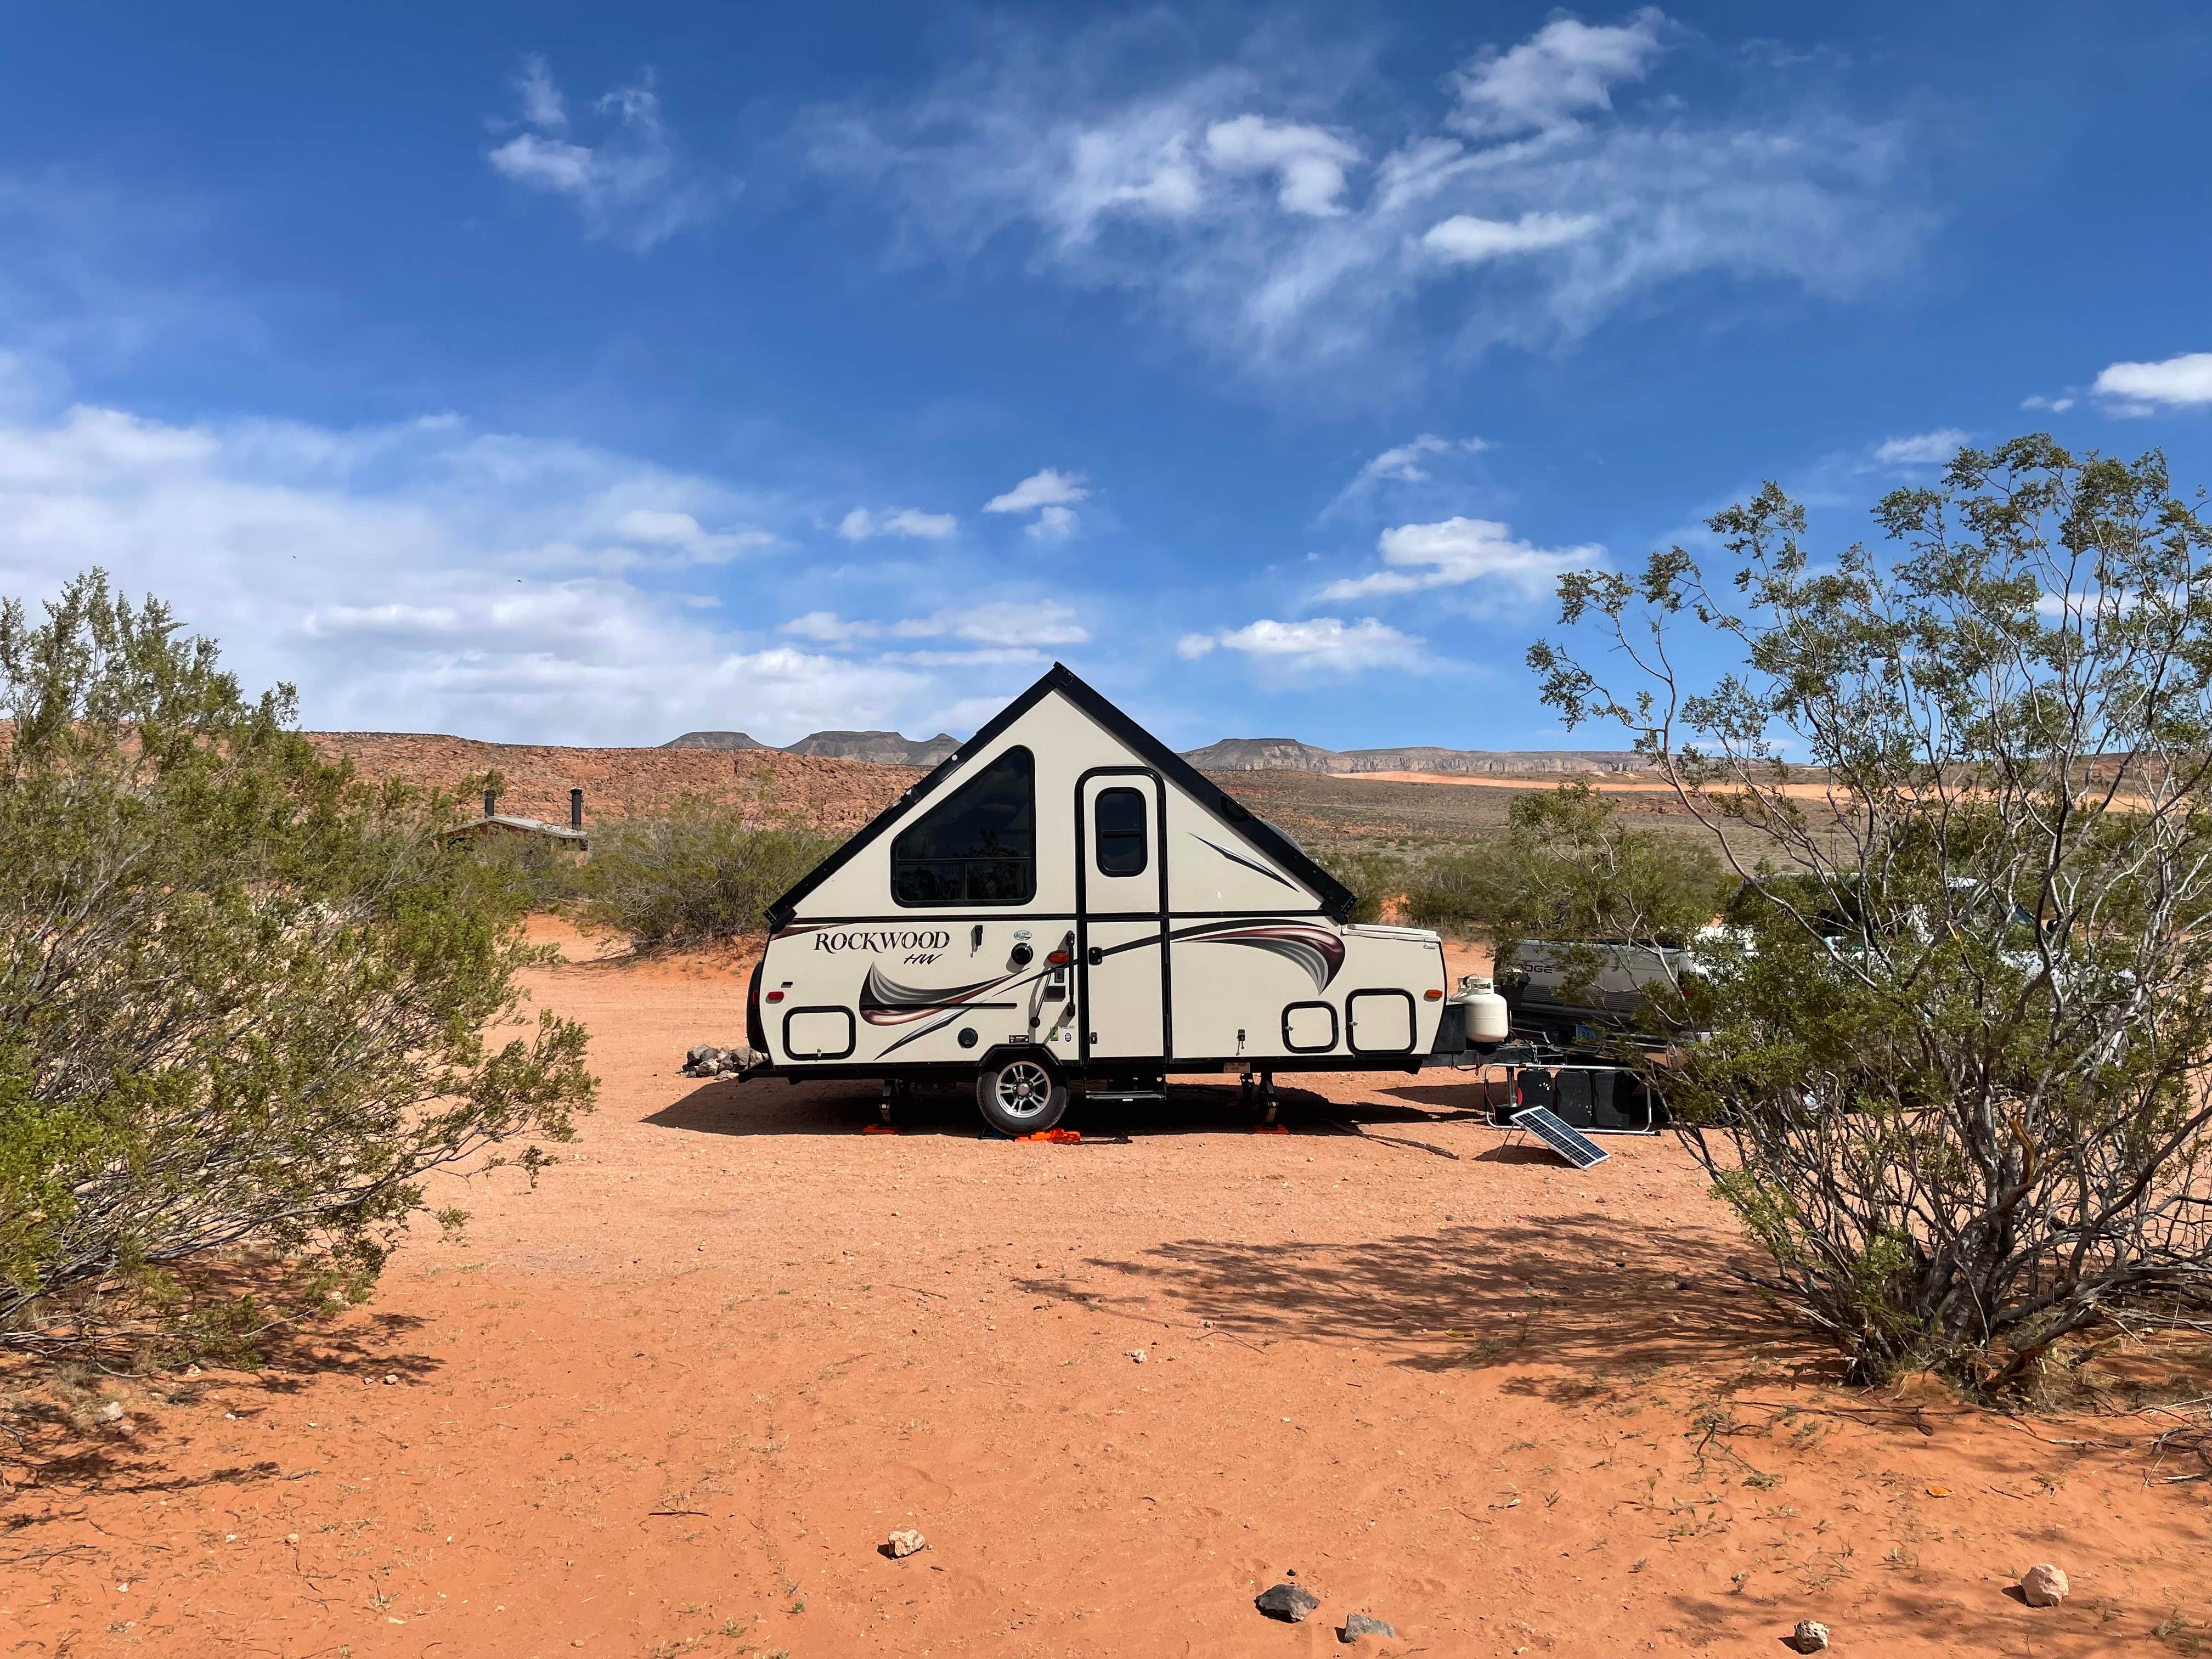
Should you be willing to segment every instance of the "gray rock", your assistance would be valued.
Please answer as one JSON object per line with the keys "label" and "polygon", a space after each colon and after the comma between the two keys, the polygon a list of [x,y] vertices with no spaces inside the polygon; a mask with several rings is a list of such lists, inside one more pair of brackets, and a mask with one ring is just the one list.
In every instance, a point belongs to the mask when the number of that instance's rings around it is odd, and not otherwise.
{"label": "gray rock", "polygon": [[684,1074],[694,1076],[711,1076],[716,1074],[723,1057],[723,1051],[711,1044],[694,1045],[687,1053],[685,1063],[683,1068]]}
{"label": "gray rock", "polygon": [[1293,1623],[1301,1621],[1319,1606],[1318,1598],[1300,1586],[1284,1583],[1271,1587],[1255,1598],[1255,1607],[1267,1616]]}
{"label": "gray rock", "polygon": [[1825,1624],[1812,1620],[1802,1620],[1794,1627],[1790,1644],[1801,1653],[1809,1654],[1826,1650],[1830,1646],[1830,1632]]}
{"label": "gray rock", "polygon": [[2070,1589],[2067,1575],[2060,1569],[2050,1564],[2039,1564],[2033,1566],[2022,1577],[2020,1586],[2023,1598],[2030,1606],[2041,1607],[2056,1605],[2066,1599]]}
{"label": "gray rock", "polygon": [[1376,1619],[1360,1612],[1355,1612],[1347,1616],[1340,1634],[1340,1639],[1348,1644],[1365,1635],[1395,1639],[1397,1634],[1393,1626],[1385,1621]]}

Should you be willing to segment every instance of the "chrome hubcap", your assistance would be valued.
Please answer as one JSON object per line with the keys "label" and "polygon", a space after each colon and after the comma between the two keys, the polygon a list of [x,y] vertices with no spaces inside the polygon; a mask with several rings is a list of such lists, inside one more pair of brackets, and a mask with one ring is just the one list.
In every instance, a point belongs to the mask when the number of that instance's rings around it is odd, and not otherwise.
{"label": "chrome hubcap", "polygon": [[1035,1061],[1018,1060],[1000,1070],[995,1086],[997,1103],[1009,1116],[1023,1118],[1036,1115],[1047,1109],[1052,1092],[1052,1079],[1043,1067]]}

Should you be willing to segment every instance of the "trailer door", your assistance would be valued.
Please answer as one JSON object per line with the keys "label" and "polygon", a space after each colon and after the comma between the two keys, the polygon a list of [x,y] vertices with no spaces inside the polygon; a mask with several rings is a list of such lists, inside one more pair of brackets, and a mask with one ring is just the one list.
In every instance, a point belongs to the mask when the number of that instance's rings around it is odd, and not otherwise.
{"label": "trailer door", "polygon": [[1095,769],[1080,777],[1076,789],[1077,916],[1079,1029],[1085,1060],[1159,1062],[1170,1054],[1166,937],[1169,913],[1163,790],[1160,777],[1150,769],[1132,766]]}

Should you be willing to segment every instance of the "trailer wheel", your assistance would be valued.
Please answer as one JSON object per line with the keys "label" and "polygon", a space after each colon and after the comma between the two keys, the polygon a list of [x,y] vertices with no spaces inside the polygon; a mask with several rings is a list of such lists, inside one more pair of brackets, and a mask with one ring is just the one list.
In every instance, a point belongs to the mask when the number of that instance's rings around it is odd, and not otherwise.
{"label": "trailer wheel", "polygon": [[1010,1137],[1034,1133],[1056,1127],[1064,1114],[1068,1102],[1067,1086],[1056,1070],[1035,1054],[1016,1054],[983,1068],[978,1075],[977,1100],[982,1116],[990,1127]]}

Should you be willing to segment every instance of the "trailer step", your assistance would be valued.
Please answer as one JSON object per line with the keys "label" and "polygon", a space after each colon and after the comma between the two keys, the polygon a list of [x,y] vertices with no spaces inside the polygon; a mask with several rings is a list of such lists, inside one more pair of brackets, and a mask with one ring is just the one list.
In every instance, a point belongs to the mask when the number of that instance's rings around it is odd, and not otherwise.
{"label": "trailer step", "polygon": [[1165,1103],[1170,1097],[1164,1090],[1086,1090],[1080,1097],[1087,1101]]}

